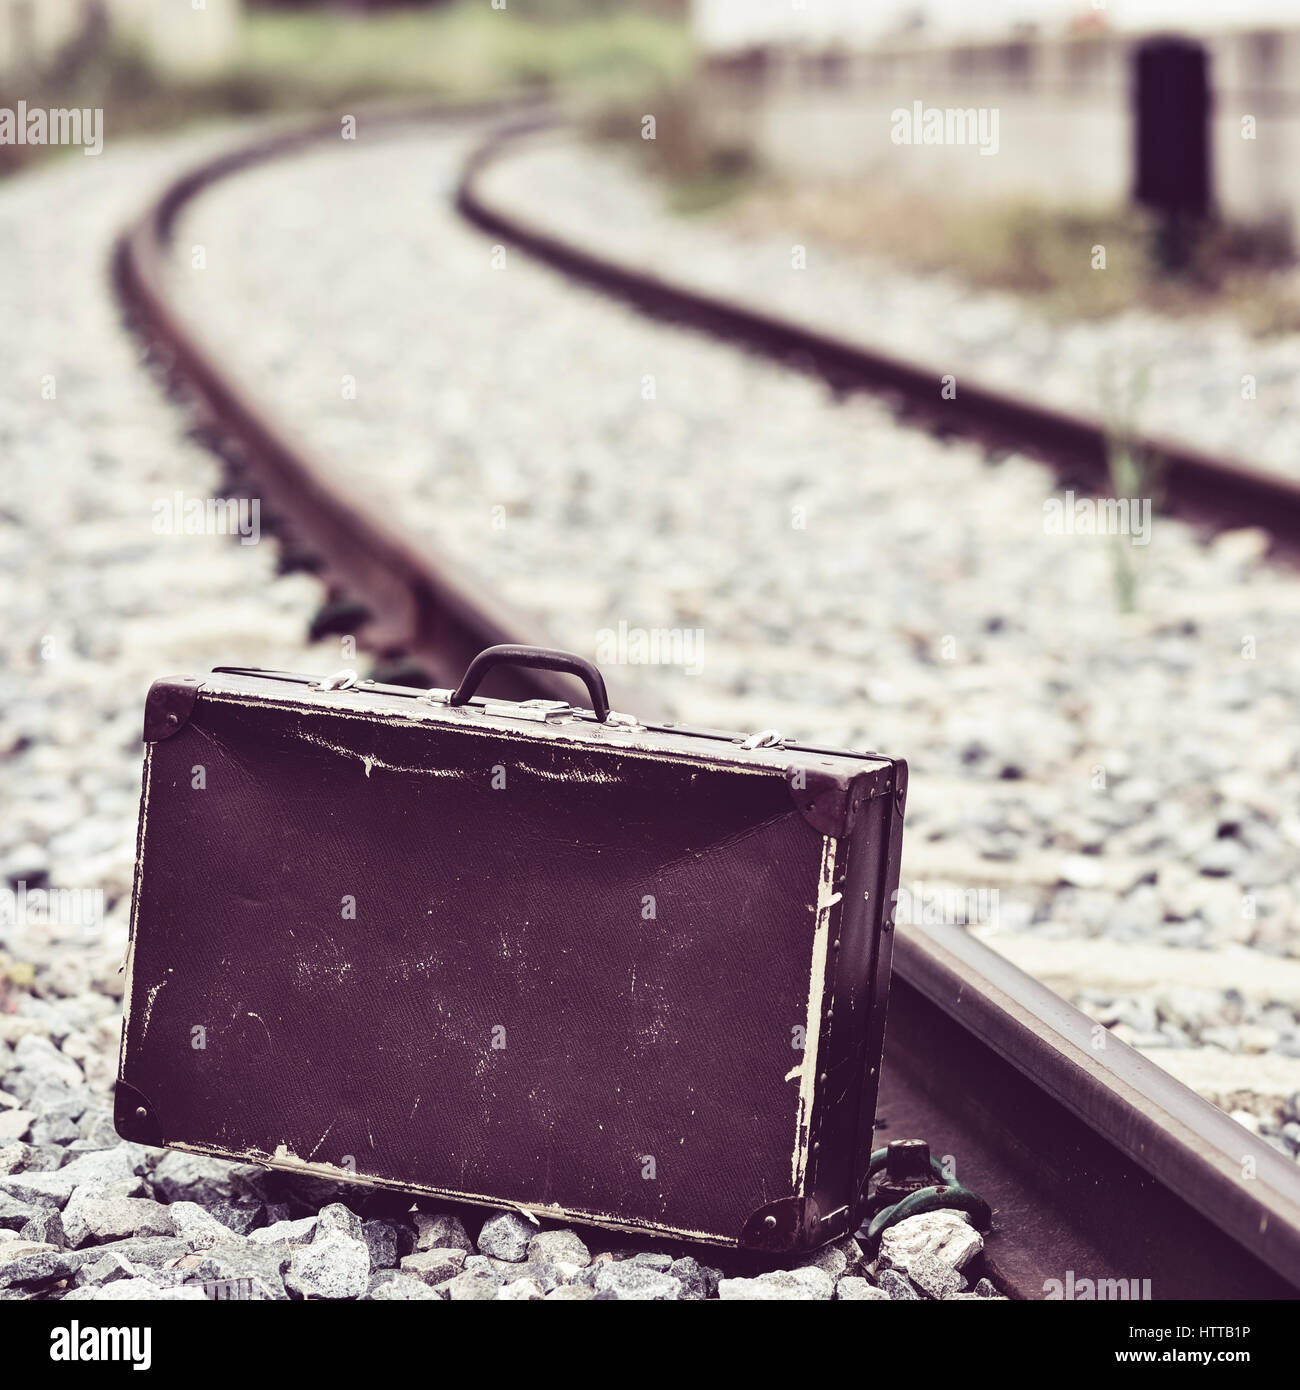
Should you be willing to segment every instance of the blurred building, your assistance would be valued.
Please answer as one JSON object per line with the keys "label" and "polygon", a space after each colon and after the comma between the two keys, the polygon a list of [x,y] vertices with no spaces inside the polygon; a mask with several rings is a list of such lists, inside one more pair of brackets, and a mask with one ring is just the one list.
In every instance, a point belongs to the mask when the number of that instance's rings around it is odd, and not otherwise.
{"label": "blurred building", "polygon": [[156,65],[181,75],[206,73],[227,66],[238,50],[243,0],[0,0],[0,76],[46,71],[77,43],[110,41],[137,45]]}
{"label": "blurred building", "polygon": [[[1097,9],[1090,0],[917,0],[863,5],[846,0],[694,0],[693,21],[705,58],[706,109],[715,141],[751,149],[778,171],[860,180],[888,179],[959,197],[1026,197],[1061,205],[1122,205],[1161,165],[1200,161],[1211,207],[1236,220],[1298,230],[1300,220],[1300,0],[1109,0]],[[1172,68],[1192,77],[1141,86],[1142,54],[1178,48]],[[954,121],[958,133],[974,119],[984,123],[983,149],[953,138]],[[919,133],[937,111],[947,134],[931,142]]]}
{"label": "blurred building", "polygon": [[1125,33],[1171,28],[1195,32],[1293,26],[1300,23],[1298,0],[977,0],[796,0],[691,0],[692,22],[701,46],[711,52],[733,51],[756,45],[838,43],[852,45],[906,35],[942,42],[1036,36],[1051,37],[1097,29]]}

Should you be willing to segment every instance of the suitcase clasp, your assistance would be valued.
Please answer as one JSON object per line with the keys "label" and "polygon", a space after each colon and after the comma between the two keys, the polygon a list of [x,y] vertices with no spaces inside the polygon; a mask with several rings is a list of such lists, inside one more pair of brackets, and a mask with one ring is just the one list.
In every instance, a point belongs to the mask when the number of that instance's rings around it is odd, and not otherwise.
{"label": "suitcase clasp", "polygon": [[485,709],[485,713],[501,716],[527,719],[542,722],[557,722],[577,715],[577,710],[571,705],[564,701],[535,698],[517,702],[488,703]]}

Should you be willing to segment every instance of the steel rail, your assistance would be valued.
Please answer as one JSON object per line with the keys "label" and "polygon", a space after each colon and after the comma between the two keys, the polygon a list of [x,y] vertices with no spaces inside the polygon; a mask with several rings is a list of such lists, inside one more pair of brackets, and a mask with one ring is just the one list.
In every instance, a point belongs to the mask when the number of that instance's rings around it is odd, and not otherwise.
{"label": "steel rail", "polygon": [[[1300,1290],[1300,1169],[1037,982],[958,928],[900,927],[875,1140],[924,1136],[936,1153],[956,1156],[960,1179],[990,1200],[996,1219],[985,1246],[990,1269],[1005,1289],[1022,1298],[1042,1298],[1070,1280],[1150,1280],[1153,1298],[1294,1297]],[[262,136],[172,182],[122,237],[117,251],[118,287],[136,323],[241,452],[249,475],[285,515],[296,539],[319,554],[326,577],[369,605],[377,616],[375,643],[428,660],[449,682],[480,648],[505,640],[539,642],[540,637],[490,603],[483,591],[366,506],[253,398],[173,300],[168,277],[169,234],[185,202],[223,176],[337,132],[333,125]],[[511,223],[509,238],[581,273],[585,252],[564,252]],[[656,281],[656,308],[693,323],[697,296]],[[509,694],[554,696],[557,685],[546,673],[517,670]],[[458,194],[461,208],[483,227],[493,220],[475,206],[473,174],[485,164],[480,152]],[[715,329],[746,342],[746,332],[729,333],[727,317]],[[788,350],[796,330],[780,326]]]}
{"label": "steel rail", "polygon": [[[914,359],[892,355],[805,325],[755,305],[680,284],[558,236],[494,201],[482,190],[482,175],[491,165],[513,153],[522,139],[560,127],[556,116],[524,118],[492,133],[467,161],[456,197],[458,209],[469,222],[575,279],[588,283],[651,315],[677,322],[825,379],[835,390],[886,393],[904,404],[910,417],[940,430],[967,435],[994,447],[1019,449],[1045,461],[1068,478],[1109,483],[1109,453],[1115,441],[1097,419],[994,388],[963,373],[955,397],[940,398],[941,369]],[[1254,525],[1266,528],[1292,558],[1300,548],[1300,482],[1154,434],[1130,432],[1122,441],[1149,460],[1164,504],[1197,521],[1217,526]]]}

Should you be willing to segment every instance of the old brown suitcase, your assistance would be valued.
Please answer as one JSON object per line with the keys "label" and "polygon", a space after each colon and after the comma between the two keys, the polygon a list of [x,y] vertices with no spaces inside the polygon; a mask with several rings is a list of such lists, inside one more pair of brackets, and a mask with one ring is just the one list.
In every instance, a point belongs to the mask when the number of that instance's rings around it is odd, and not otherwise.
{"label": "old brown suitcase", "polygon": [[[907,766],[899,760],[636,721],[610,712],[599,673],[580,658],[533,648],[492,648],[474,661],[456,693],[231,668],[155,682],[146,701],[144,775],[116,1124],[128,1139],[626,1230],[780,1251],[814,1247],[854,1229],[864,1191],[881,1054]],[[506,659],[580,674],[595,706],[469,699],[486,671]]]}

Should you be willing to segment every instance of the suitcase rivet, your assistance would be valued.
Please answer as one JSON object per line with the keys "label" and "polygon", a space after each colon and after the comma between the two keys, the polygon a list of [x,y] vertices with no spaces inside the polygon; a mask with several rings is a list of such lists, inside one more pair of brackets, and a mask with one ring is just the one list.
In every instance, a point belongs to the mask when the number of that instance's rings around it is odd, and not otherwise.
{"label": "suitcase rivet", "polygon": [[146,1108],[143,1106],[137,1106],[135,1113],[138,1118],[142,1119],[146,1118],[147,1112]]}
{"label": "suitcase rivet", "polygon": [[764,1218],[763,1223],[764,1228],[768,1230],[774,1230],[777,1225],[777,1218],[773,1215],[769,1215]]}
{"label": "suitcase rivet", "polygon": [[174,726],[179,723],[179,716],[173,712],[166,715],[166,723],[169,725]]}
{"label": "suitcase rivet", "polygon": [[825,1083],[828,1079],[828,1075],[825,1071],[819,1074],[819,1083]]}
{"label": "suitcase rivet", "polygon": [[836,938],[831,945],[834,950],[840,950],[840,939]]}

